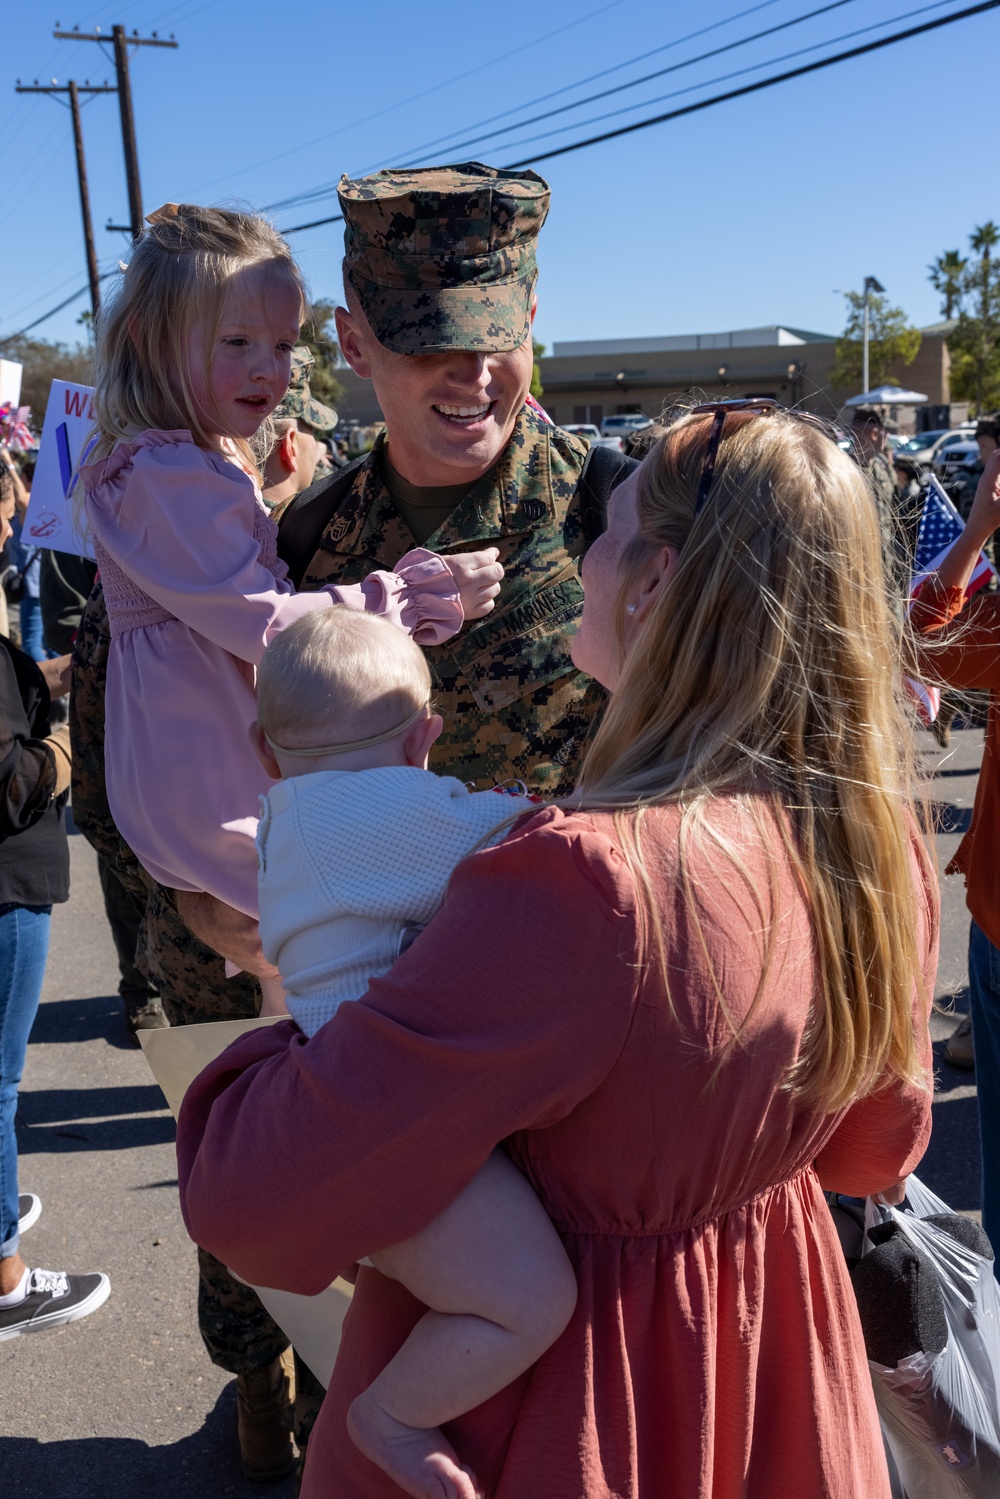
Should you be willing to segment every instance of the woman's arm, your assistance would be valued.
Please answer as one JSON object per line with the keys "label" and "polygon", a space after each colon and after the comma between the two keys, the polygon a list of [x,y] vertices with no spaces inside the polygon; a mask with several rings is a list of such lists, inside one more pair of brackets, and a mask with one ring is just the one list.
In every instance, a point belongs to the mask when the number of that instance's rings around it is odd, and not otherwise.
{"label": "woman's arm", "polygon": [[621,1051],[630,1025],[636,988],[633,889],[625,864],[607,837],[551,809],[502,844],[468,858],[456,872],[444,906],[424,933],[361,1001],[346,1003],[309,1042],[291,1026],[278,1025],[237,1042],[191,1085],[179,1120],[178,1153],[183,1208],[191,1236],[253,1282],[315,1294],[357,1258],[404,1239],[429,1222],[468,1183],[498,1142],[517,1130],[544,1127],[563,1118],[604,1079]]}
{"label": "woman's arm", "polygon": [[960,589],[963,593],[970,579],[980,551],[1000,524],[1000,449],[989,458],[977,487],[976,494],[964,530],[950,549],[937,573],[936,583],[939,590]]}

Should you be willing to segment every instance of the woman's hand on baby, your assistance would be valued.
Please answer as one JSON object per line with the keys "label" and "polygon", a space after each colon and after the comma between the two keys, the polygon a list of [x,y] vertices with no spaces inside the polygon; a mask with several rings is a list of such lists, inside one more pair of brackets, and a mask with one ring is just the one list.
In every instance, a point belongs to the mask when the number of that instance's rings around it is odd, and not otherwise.
{"label": "woman's hand on baby", "polygon": [[498,560],[500,550],[494,546],[479,551],[446,556],[442,560],[447,564],[457,587],[466,619],[479,619],[493,610],[495,600],[500,591],[500,583],[505,571]]}

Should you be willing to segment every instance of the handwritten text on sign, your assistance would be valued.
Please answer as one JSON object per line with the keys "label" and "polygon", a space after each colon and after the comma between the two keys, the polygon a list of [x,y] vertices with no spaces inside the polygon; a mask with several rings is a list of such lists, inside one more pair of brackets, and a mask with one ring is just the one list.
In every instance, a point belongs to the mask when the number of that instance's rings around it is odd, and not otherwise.
{"label": "handwritten text on sign", "polygon": [[23,533],[26,544],[93,558],[93,552],[88,539],[80,530],[71,497],[75,484],[74,475],[84,455],[84,449],[93,427],[93,388],[54,379],[50,391],[30,500]]}

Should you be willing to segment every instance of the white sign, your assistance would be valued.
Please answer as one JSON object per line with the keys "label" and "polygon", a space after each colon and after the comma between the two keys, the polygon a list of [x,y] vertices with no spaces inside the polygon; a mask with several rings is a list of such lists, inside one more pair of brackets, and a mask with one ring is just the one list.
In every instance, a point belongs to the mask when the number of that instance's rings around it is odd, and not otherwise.
{"label": "white sign", "polygon": [[0,406],[8,404],[16,408],[20,403],[20,397],[23,367],[21,363],[0,359]]}
{"label": "white sign", "polygon": [[30,499],[22,534],[22,543],[93,558],[94,554],[89,539],[80,529],[75,510],[82,509],[80,493],[72,494],[76,485],[75,475],[93,427],[92,387],[54,379],[50,391]]}

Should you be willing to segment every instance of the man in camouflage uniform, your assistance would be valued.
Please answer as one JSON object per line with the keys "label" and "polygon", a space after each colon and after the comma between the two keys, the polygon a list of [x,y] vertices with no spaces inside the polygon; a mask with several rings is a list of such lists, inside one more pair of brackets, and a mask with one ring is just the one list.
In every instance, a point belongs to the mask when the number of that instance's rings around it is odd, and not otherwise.
{"label": "man in camouflage uniform", "polygon": [[904,544],[899,534],[896,482],[892,464],[885,450],[885,426],[881,413],[875,407],[858,407],[852,419],[852,429],[859,451],[859,459],[873,493],[879,518],[888,575],[895,594],[904,587],[903,566]]}
{"label": "man in camouflage uniform", "polygon": [[[386,173],[339,185],[346,223],[345,306],[336,313],[341,350],[358,374],[373,379],[388,429],[362,462],[297,497],[283,517],[278,541],[313,530],[302,566],[290,569],[302,588],[361,580],[376,568],[390,567],[416,543],[446,554],[496,545],[506,573],[494,612],[427,653],[445,731],[431,755],[433,767],[484,787],[517,779],[549,795],[570,788],[603,693],[570,662],[569,644],[583,605],[578,569],[584,533],[576,490],[588,448],[525,404],[532,371],[531,333],[536,275],[535,240],[548,210],[549,188],[535,173],[510,173],[476,165]],[[173,895],[153,887],[147,917],[149,965],[171,1018],[183,1023],[253,1014],[256,988],[246,975],[226,981],[220,958],[181,923]],[[99,587],[89,602],[77,647],[74,676],[75,812],[94,844],[118,845],[103,790],[103,694],[108,630]],[[199,1323],[213,1362],[238,1373],[272,1366],[283,1341],[250,1292],[200,1250]],[[198,911],[181,899],[184,916],[215,948],[227,950],[224,922],[213,928],[210,896]]]}
{"label": "man in camouflage uniform", "polygon": [[[291,500],[312,484],[326,451],[318,439],[334,430],[338,413],[316,400],[311,393],[308,377],[314,363],[314,355],[305,345],[297,345],[292,351],[290,379],[286,394],[272,416],[276,439],[263,468],[263,499],[276,522]],[[325,463],[323,473],[330,473],[330,465]]]}

